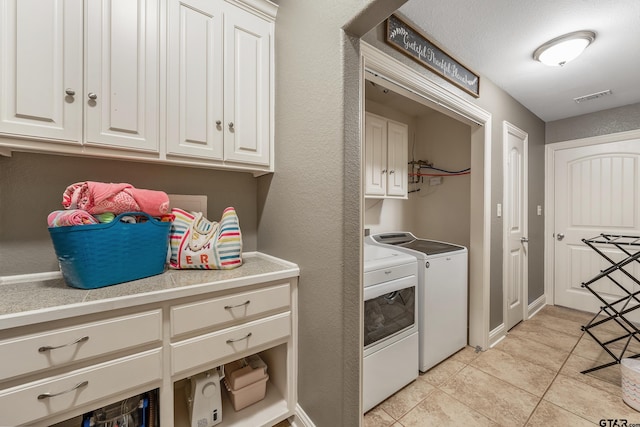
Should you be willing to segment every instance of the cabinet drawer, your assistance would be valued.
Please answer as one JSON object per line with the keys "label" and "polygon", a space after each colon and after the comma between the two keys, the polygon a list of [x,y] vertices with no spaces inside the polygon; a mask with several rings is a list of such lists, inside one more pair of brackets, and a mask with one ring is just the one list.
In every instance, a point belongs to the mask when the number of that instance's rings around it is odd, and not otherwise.
{"label": "cabinet drawer", "polygon": [[0,341],[0,360],[13,362],[0,364],[0,380],[38,371],[53,367],[63,366],[70,363],[153,342],[159,342],[162,338],[162,315],[159,309],[138,314],[125,316],[84,324],[74,327],[55,329],[41,333],[23,336],[7,340]]}
{"label": "cabinet drawer", "polygon": [[185,333],[235,321],[239,321],[278,309],[289,307],[290,303],[290,285],[286,283],[280,285],[248,292],[176,306],[171,309],[171,337]]}
{"label": "cabinet drawer", "polygon": [[156,349],[79,370],[66,374],[30,383],[0,392],[0,425],[13,426],[21,425],[73,409],[79,406],[96,402],[96,406],[101,406],[100,400],[161,379],[162,375],[162,366],[161,349]]}
{"label": "cabinet drawer", "polygon": [[245,353],[264,344],[289,336],[291,332],[291,318],[290,313],[286,312],[266,318],[247,323],[243,325],[226,329],[187,340],[171,345],[172,367],[172,374],[176,374],[195,367],[208,364],[235,354]]}

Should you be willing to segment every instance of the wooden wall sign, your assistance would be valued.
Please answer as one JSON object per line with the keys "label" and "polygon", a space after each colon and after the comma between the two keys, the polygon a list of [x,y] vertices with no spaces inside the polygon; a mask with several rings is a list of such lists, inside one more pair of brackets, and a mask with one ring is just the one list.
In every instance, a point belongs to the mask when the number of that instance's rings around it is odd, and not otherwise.
{"label": "wooden wall sign", "polygon": [[445,52],[429,40],[425,36],[395,15],[391,15],[386,21],[386,42],[394,48],[415,61],[428,68],[475,97],[479,97],[479,87],[480,77]]}

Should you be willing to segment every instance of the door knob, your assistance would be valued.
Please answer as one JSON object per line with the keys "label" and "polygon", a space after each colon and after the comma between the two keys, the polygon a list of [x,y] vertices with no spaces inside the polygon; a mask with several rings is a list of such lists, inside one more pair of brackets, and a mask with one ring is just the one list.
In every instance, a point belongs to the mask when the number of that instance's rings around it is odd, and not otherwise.
{"label": "door knob", "polygon": [[560,241],[564,239],[565,235],[562,233],[557,233],[557,240]]}
{"label": "door knob", "polygon": [[520,241],[524,243],[529,241],[530,240],[526,237],[521,237]]}

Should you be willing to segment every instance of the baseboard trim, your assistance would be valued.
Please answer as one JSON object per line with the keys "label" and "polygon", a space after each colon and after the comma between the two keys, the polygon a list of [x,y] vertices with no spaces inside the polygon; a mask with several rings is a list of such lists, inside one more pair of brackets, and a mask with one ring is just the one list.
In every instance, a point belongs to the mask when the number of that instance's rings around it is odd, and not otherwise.
{"label": "baseboard trim", "polygon": [[303,409],[297,403],[295,410],[295,414],[293,418],[290,422],[291,426],[296,427],[315,427],[315,424],[313,422]]}
{"label": "baseboard trim", "polygon": [[538,313],[543,307],[547,305],[546,302],[546,295],[544,294],[541,296],[533,302],[528,306],[528,314],[527,319],[530,319]]}
{"label": "baseboard trim", "polygon": [[489,332],[489,348],[493,347],[505,338],[507,333],[506,328],[504,322],[497,327]]}

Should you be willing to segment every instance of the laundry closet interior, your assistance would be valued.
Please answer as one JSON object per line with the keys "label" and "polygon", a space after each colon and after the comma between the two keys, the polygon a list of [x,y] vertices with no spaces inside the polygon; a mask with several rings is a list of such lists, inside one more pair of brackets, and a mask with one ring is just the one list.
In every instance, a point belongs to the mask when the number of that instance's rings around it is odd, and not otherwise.
{"label": "laundry closet interior", "polygon": [[[470,168],[471,158],[471,124],[463,122],[464,118],[452,112],[445,114],[430,107],[418,101],[420,97],[407,92],[407,97],[399,93],[403,89],[379,77],[370,76],[365,82],[365,112],[407,125],[407,173],[413,175],[408,177],[407,194],[398,196],[370,196],[365,193],[365,212],[364,227],[372,234],[393,231],[409,231],[421,238],[448,242],[468,247],[470,242],[471,176],[473,170],[460,174],[446,173],[464,171]],[[416,169],[410,162],[428,162],[434,169]],[[424,176],[414,176],[417,172]]]}
{"label": "laundry closet interior", "polygon": [[471,182],[471,124],[463,122],[456,114],[437,104],[430,108],[428,100],[376,74],[365,82],[365,95],[363,167],[365,208],[364,269],[363,276],[364,294],[363,413],[368,411],[417,378],[419,372],[425,372],[468,344],[468,250],[470,239]]}

